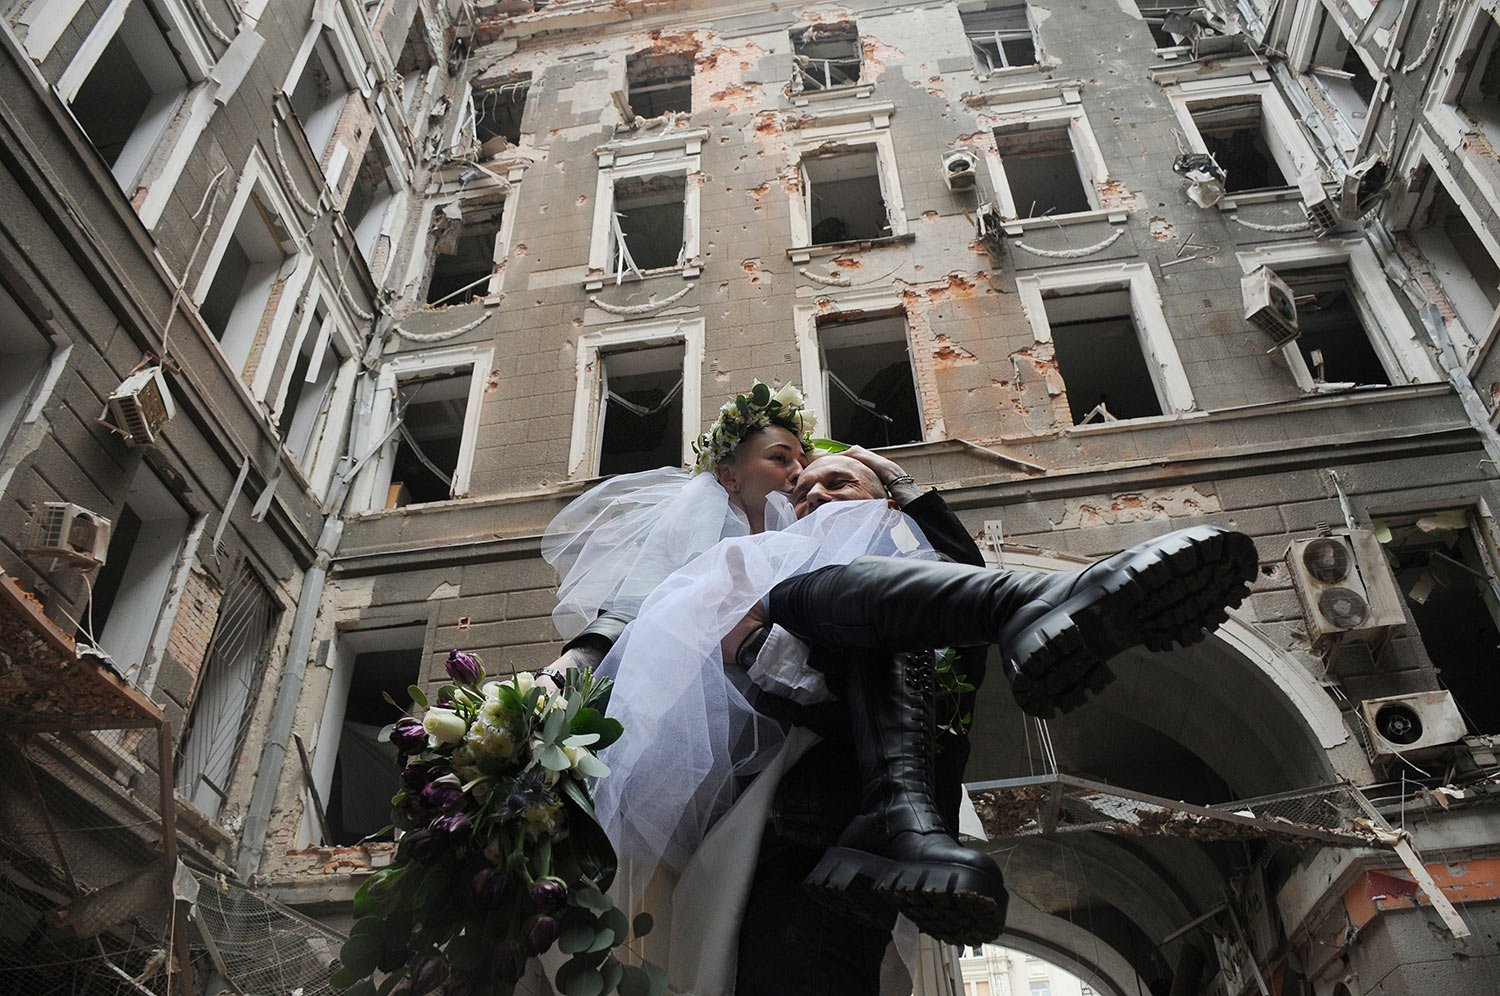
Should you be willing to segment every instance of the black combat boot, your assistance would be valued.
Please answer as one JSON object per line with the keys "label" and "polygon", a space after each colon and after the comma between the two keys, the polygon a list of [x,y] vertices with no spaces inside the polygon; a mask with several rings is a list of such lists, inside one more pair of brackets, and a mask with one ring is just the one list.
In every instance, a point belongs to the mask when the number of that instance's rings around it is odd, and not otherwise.
{"label": "black combat boot", "polygon": [[959,845],[945,825],[934,799],[933,753],[935,729],[933,660],[929,652],[877,655],[848,671],[846,697],[862,790],[862,809],[805,881],[816,897],[865,921],[889,927],[892,910],[905,914],[924,932],[946,943],[976,945],[994,939],[1003,927],[1007,900],[1001,871],[992,858]]}
{"label": "black combat boot", "polygon": [[999,645],[1014,695],[1025,712],[1046,718],[1081,704],[1087,691],[1099,689],[1113,677],[1105,662],[1117,653],[1139,644],[1158,651],[1195,642],[1227,618],[1226,609],[1242,602],[1257,571],[1256,549],[1248,536],[1214,526],[1198,526],[1166,534],[1081,569],[1054,573],[994,570],[947,563],[870,556],[789,579],[771,589],[769,619],[809,642],[826,646],[899,651],[938,646]]}

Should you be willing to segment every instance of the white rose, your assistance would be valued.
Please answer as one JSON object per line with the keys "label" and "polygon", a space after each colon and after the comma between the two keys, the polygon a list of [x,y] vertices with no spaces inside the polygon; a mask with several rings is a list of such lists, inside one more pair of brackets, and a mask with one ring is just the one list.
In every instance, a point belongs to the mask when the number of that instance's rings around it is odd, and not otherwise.
{"label": "white rose", "polygon": [[460,742],[464,737],[468,729],[468,723],[453,710],[437,707],[428,709],[422,723],[428,733],[443,743],[452,744]]}
{"label": "white rose", "polygon": [[803,435],[809,435],[816,431],[818,420],[816,414],[810,409],[803,409],[798,416],[798,423]]}
{"label": "white rose", "polygon": [[535,680],[532,673],[523,671],[515,674],[513,679],[520,694],[524,697],[535,685]]}
{"label": "white rose", "polygon": [[785,407],[795,407],[803,404],[803,396],[799,389],[793,384],[789,382],[784,385],[773,395],[772,400],[779,403]]}

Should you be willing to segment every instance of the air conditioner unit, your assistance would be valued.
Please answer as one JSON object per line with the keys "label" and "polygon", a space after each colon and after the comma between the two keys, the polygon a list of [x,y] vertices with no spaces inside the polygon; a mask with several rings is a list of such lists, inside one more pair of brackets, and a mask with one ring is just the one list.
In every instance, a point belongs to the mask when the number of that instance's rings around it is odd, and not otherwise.
{"label": "air conditioner unit", "polygon": [[1181,153],[1174,162],[1172,169],[1188,181],[1187,192],[1190,199],[1199,206],[1205,208],[1214,206],[1224,197],[1227,174],[1210,153]]}
{"label": "air conditioner unit", "polygon": [[1360,711],[1370,735],[1370,746],[1376,757],[1392,757],[1456,744],[1469,732],[1450,691],[1432,691],[1366,700],[1360,703]]}
{"label": "air conditioner unit", "polygon": [[999,254],[1004,243],[1004,225],[998,205],[993,202],[986,202],[979,205],[976,210],[976,233],[979,239],[991,253]]}
{"label": "air conditioner unit", "polygon": [[1322,233],[1337,227],[1341,219],[1337,205],[1322,182],[1321,176],[1318,170],[1314,169],[1300,175],[1298,182],[1303,211],[1312,227]]}
{"label": "air conditioner unit", "polygon": [[1380,543],[1372,531],[1349,529],[1325,536],[1293,541],[1285,554],[1291,579],[1298,596],[1314,651],[1320,654],[1349,639],[1374,645],[1372,655],[1377,657],[1391,631],[1406,623],[1401,597]]}
{"label": "air conditioner unit", "polygon": [[969,149],[960,149],[946,153],[942,160],[942,172],[945,183],[950,190],[957,191],[973,189],[976,183],[975,169],[978,157]]}
{"label": "air conditioner unit", "polygon": [[119,432],[130,446],[143,446],[155,443],[162,428],[175,414],[175,405],[160,366],[151,366],[130,374],[108,398],[107,423]]}
{"label": "air conditioner unit", "polygon": [[1344,219],[1353,220],[1363,217],[1377,206],[1384,194],[1390,170],[1387,163],[1377,156],[1371,156],[1351,167],[1341,181],[1339,205],[1339,213]]}
{"label": "air conditioner unit", "polygon": [[1273,343],[1267,352],[1271,352],[1295,340],[1300,334],[1294,296],[1289,286],[1267,267],[1260,266],[1242,278],[1242,295],[1246,322],[1268,335]]}
{"label": "air conditioner unit", "polygon": [[91,566],[101,566],[105,563],[112,525],[109,520],[72,503],[60,502],[48,502],[42,504],[33,517],[25,552],[29,556],[67,560]]}

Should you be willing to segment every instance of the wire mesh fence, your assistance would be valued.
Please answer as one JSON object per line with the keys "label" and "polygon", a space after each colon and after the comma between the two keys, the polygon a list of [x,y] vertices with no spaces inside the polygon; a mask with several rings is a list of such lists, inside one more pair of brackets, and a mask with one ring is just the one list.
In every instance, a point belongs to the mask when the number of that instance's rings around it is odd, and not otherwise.
{"label": "wire mesh fence", "polygon": [[343,936],[260,893],[212,875],[196,875],[200,886],[193,913],[206,935],[205,944],[212,943],[219,970],[245,993],[296,996],[326,996],[334,991],[328,983]]}

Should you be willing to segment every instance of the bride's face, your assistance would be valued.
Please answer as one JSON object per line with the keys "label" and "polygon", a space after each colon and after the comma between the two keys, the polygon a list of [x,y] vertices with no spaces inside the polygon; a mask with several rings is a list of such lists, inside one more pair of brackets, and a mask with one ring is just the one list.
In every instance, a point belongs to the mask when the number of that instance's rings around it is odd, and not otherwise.
{"label": "bride's face", "polygon": [[800,439],[788,429],[773,425],[751,434],[736,448],[731,457],[718,467],[719,479],[732,496],[747,512],[760,513],[764,508],[767,496],[774,491],[790,495],[802,467],[804,458]]}

